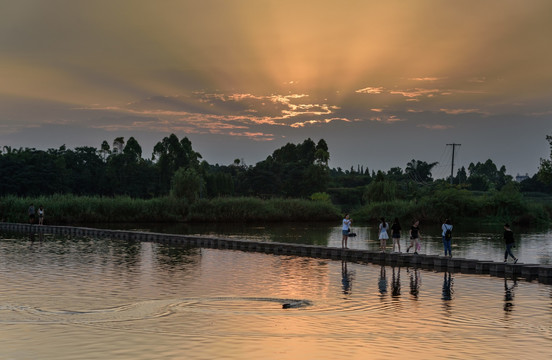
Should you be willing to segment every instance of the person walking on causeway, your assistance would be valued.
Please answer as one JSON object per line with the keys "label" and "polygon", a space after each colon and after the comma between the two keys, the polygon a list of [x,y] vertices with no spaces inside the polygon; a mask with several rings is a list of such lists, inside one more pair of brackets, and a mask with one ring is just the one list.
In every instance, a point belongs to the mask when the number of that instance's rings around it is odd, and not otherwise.
{"label": "person walking on causeway", "polygon": [[420,236],[419,221],[417,220],[416,219],[410,229],[410,239],[411,243],[410,244],[407,248],[407,253],[413,246],[414,248],[414,254],[418,254],[418,249],[420,248],[420,244],[419,240]]}
{"label": "person walking on causeway", "polygon": [[453,226],[450,221],[449,219],[446,219],[442,226],[442,237],[444,248],[445,256],[453,257],[452,256],[451,250],[452,234],[452,230]]}
{"label": "person walking on causeway", "polygon": [[395,217],[394,222],[391,227],[392,232],[393,246],[393,251],[394,253],[397,246],[398,250],[399,254],[401,251],[400,245],[401,231],[402,230],[399,221],[397,217]]}
{"label": "person walking on causeway", "polygon": [[385,217],[380,217],[381,222],[379,225],[379,232],[380,248],[381,252],[385,252],[387,239],[389,239],[388,233],[387,231],[389,227],[388,222],[387,224],[384,218]]}
{"label": "person walking on causeway", "polygon": [[518,260],[513,254],[511,250],[512,247],[515,247],[514,235],[512,230],[510,228],[509,224],[505,224],[504,227],[504,239],[506,247],[505,253],[504,256],[504,262],[507,262],[508,256],[508,255],[512,257],[514,259],[514,263],[515,265],[518,261]]}

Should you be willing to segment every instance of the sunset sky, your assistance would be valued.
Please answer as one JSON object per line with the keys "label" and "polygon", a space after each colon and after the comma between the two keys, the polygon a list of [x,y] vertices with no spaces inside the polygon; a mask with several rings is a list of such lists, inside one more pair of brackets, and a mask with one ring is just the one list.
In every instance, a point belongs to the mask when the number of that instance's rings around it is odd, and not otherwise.
{"label": "sunset sky", "polygon": [[441,163],[433,171],[434,177],[446,177],[450,172],[452,143],[458,143],[456,166],[491,159],[499,166],[505,165],[510,175],[536,173],[540,159],[551,156],[545,136],[552,133],[552,0],[388,0],[384,1],[314,0],[183,0],[179,1],[105,0],[0,0],[0,146],[47,148],[86,146],[99,147],[103,139],[111,143],[115,137],[135,137],[143,148],[143,157],[150,158],[154,144],[173,132],[180,138],[187,136],[206,162],[228,165],[238,157],[251,166],[288,142],[298,143],[309,137],[316,142],[323,137],[330,147],[330,167],[347,169],[361,165],[372,170],[388,170],[414,159]]}

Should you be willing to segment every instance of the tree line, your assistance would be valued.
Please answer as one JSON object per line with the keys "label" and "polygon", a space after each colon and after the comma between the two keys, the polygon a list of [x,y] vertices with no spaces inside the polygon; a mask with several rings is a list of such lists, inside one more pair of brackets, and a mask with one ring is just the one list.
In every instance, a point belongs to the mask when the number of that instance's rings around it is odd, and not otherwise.
{"label": "tree line", "polygon": [[[309,138],[298,144],[289,143],[275,151],[264,160],[254,165],[247,165],[241,160],[237,159],[230,165],[209,164],[193,149],[191,141],[186,137],[180,139],[172,133],[154,146],[151,158],[143,158],[141,145],[131,136],[126,142],[121,136],[115,139],[112,146],[105,140],[99,148],[89,147],[79,147],[69,149],[64,145],[56,149],[40,150],[33,148],[13,149],[5,145],[0,154],[0,195],[33,196],[59,194],[71,194],[79,196],[128,196],[135,198],[147,199],[170,195],[192,202],[199,198],[234,197],[250,196],[264,198],[325,198],[336,204],[348,207],[398,199],[416,200],[435,187],[451,183],[458,188],[481,192],[498,191],[514,181],[503,166],[499,167],[490,159],[484,162],[472,163],[467,168],[461,167],[453,178],[434,180],[431,171],[437,164],[414,159],[407,163],[405,168],[394,167],[386,171],[371,171],[363,166],[352,167],[348,170],[328,168],[330,153],[326,142],[322,139],[316,143]],[[547,136],[551,149],[551,159],[541,159],[541,165],[537,174],[515,186],[524,192],[552,193],[552,137]]]}

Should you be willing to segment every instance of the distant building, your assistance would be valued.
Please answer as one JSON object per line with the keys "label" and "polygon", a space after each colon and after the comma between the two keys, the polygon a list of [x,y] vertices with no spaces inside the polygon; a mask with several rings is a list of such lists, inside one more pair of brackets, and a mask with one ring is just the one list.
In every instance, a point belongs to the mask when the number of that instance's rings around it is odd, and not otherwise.
{"label": "distant building", "polygon": [[515,178],[516,183],[517,182],[521,182],[530,178],[528,174],[527,173],[524,175],[520,175],[519,172]]}

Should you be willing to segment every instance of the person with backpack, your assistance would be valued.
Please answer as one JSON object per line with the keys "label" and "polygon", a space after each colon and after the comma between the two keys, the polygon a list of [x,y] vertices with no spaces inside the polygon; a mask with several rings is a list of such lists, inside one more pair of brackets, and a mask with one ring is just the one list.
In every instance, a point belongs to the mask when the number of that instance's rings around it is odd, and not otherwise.
{"label": "person with backpack", "polygon": [[452,225],[450,220],[446,219],[444,223],[442,225],[442,237],[444,248],[445,256],[447,256],[452,257],[451,248],[452,237],[452,233],[453,225]]}

